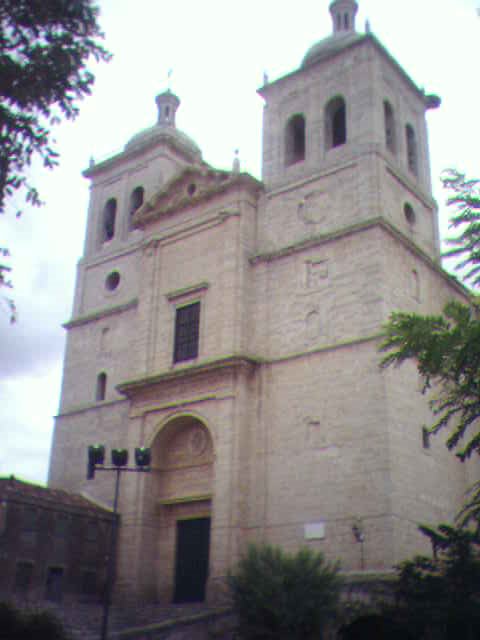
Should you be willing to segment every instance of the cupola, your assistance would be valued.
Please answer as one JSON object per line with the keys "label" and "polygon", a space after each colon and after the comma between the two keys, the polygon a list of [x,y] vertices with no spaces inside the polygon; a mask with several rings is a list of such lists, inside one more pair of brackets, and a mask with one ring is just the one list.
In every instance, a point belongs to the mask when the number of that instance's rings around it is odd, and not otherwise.
{"label": "cupola", "polygon": [[161,126],[170,126],[175,127],[175,118],[176,112],[180,104],[179,98],[169,90],[160,94],[155,99],[158,111],[158,118],[157,123]]}
{"label": "cupola", "polygon": [[333,22],[333,31],[334,35],[342,35],[348,33],[355,33],[355,20],[358,9],[358,3],[354,0],[334,0],[329,7]]}
{"label": "cupola", "polygon": [[170,143],[188,155],[191,161],[196,161],[201,160],[201,151],[194,141],[188,136],[176,127],[176,113],[180,104],[180,99],[169,89],[156,96],[155,100],[158,112],[156,124],[138,133],[130,139],[125,147],[126,151],[136,150],[161,141]]}

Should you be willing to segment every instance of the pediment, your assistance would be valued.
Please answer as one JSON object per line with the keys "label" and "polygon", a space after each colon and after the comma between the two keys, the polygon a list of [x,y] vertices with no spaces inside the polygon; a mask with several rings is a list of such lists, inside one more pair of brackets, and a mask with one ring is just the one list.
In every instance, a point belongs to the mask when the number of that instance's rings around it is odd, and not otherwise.
{"label": "pediment", "polygon": [[216,170],[207,166],[190,165],[184,168],[162,187],[153,197],[148,200],[138,209],[133,218],[132,225],[137,228],[143,228],[153,221],[165,215],[187,208],[193,207],[218,195],[227,191],[235,186],[241,185],[249,189],[253,189],[258,192],[262,185],[254,178],[248,174]]}

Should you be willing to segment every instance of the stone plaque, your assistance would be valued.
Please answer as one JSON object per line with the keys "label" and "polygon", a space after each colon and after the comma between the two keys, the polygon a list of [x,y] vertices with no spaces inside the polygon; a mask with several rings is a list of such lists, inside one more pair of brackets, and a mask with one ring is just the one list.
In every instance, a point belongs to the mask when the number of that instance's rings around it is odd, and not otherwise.
{"label": "stone plaque", "polygon": [[304,536],[306,540],[323,540],[325,537],[325,522],[318,522],[316,523],[309,523],[304,525]]}

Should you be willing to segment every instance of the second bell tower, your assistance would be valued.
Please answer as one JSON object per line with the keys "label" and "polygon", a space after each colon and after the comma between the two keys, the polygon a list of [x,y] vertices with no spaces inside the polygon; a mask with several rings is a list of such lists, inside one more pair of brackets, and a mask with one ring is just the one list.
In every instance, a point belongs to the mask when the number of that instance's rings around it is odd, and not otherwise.
{"label": "second bell tower", "polygon": [[425,110],[439,105],[439,99],[421,91],[372,33],[361,34],[356,31],[355,22],[358,6],[356,0],[336,0],[330,4],[333,25],[332,34],[311,47],[296,71],[262,87],[259,92],[264,99],[263,176],[267,191],[268,205],[277,221],[282,214],[275,213],[280,206],[285,211],[285,198],[277,199],[276,195],[288,191],[298,224],[291,219],[281,227],[285,230],[265,239],[269,243],[288,243],[312,234],[330,233],[352,225],[381,217],[435,260],[439,261],[439,244],[435,203],[432,196]]}

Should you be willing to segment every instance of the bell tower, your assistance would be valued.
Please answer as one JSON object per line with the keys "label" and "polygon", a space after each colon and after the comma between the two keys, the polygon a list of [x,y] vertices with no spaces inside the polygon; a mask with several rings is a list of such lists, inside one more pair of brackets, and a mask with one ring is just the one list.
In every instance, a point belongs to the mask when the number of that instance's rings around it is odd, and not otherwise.
{"label": "bell tower", "polygon": [[[285,198],[277,201],[276,194],[286,189],[292,201],[297,193],[296,224],[290,213],[273,238],[266,227],[266,242],[287,244],[312,234],[336,232],[344,228],[378,218],[393,226],[435,260],[439,261],[439,245],[435,203],[432,198],[426,119],[426,110],[439,106],[440,100],[435,96],[425,95],[373,34],[356,32],[355,23],[359,4],[354,0],[334,0],[330,5],[333,26],[331,35],[314,44],[308,51],[297,70],[262,87],[259,92],[264,99],[263,177],[273,218],[278,222],[283,216],[276,208],[285,209]],[[306,227],[303,221],[306,215],[309,222]]]}

